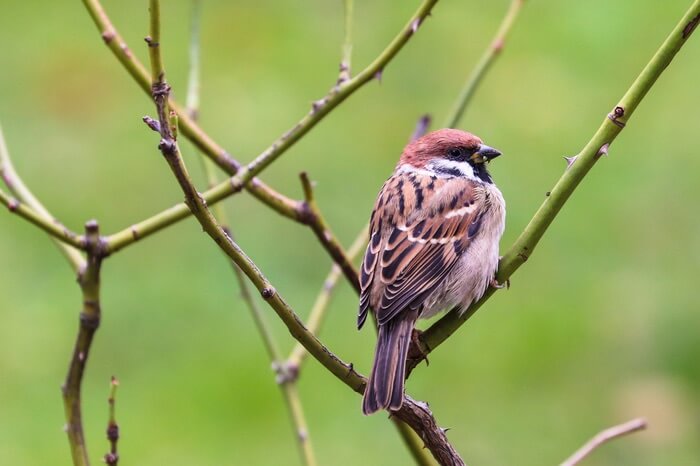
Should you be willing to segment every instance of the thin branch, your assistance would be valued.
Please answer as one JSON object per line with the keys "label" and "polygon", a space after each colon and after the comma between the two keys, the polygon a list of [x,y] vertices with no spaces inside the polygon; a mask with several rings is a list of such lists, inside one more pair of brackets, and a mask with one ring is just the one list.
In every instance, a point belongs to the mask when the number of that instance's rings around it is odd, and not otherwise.
{"label": "thin branch", "polygon": [[119,383],[116,377],[112,376],[110,384],[110,392],[108,400],[109,408],[109,418],[106,432],[107,438],[110,444],[110,450],[103,458],[104,462],[109,466],[118,466],[119,457],[117,445],[119,438],[119,426],[116,420],[115,412],[116,396],[116,391]]}
{"label": "thin branch", "polygon": [[[210,205],[245,188],[252,194],[280,214],[303,223],[299,203],[276,192],[254,177],[295,143],[343,101],[364,85],[380,75],[386,66],[411,38],[428,15],[437,0],[425,0],[406,25],[377,58],[355,77],[339,85],[335,85],[327,95],[313,104],[311,111],[245,167],[241,167],[226,151],[213,141],[172,99],[168,106],[177,114],[180,132],[229,174],[239,173],[229,180],[221,183],[204,194],[206,201]],[[128,48],[112,24],[98,0],[82,0],[109,48],[145,92],[151,93],[149,74]],[[190,215],[185,205],[180,204],[106,238],[108,251],[114,252]]]}
{"label": "thin branch", "polygon": [[[242,298],[248,305],[277,375],[276,379],[288,409],[303,463],[308,466],[316,466],[316,462],[303,410],[295,382],[295,377],[290,377],[287,371],[287,366],[283,363],[281,354],[277,347],[273,334],[266,321],[264,314],[259,308],[251,293],[247,282],[240,268],[232,261],[232,266],[238,283]],[[199,14],[201,10],[199,2],[195,0],[194,5],[191,54],[190,64],[191,68],[190,77],[198,75],[198,60],[194,57],[198,56],[198,28]],[[197,103],[198,86],[189,85],[188,94],[188,111],[195,119],[198,112]],[[207,159],[202,157],[209,184],[216,183],[216,177],[211,162]],[[151,23],[158,23],[158,18],[154,18],[155,8],[151,14]],[[214,208],[219,208],[219,214],[224,215],[220,203]],[[159,75],[159,82],[164,79],[163,75]],[[155,57],[157,62],[159,57]],[[169,137],[166,132],[165,137]]]}
{"label": "thin branch", "polygon": [[312,183],[309,179],[307,173],[301,172],[300,177],[305,199],[302,205],[303,216],[322,245],[340,268],[351,285],[359,292],[360,288],[357,271],[353,264],[351,259],[345,251],[339,241],[333,233],[321,212],[315,200]]}
{"label": "thin branch", "polygon": [[517,17],[525,0],[512,0],[509,8],[493,40],[482,56],[465,83],[457,99],[454,107],[444,126],[449,128],[453,128],[458,126],[468,104],[490,67],[501,52],[505,44],[505,40]]}
{"label": "thin branch", "polygon": [[344,0],[344,38],[342,48],[342,57],[340,62],[338,84],[348,81],[351,77],[352,39],[353,9],[353,0]]}
{"label": "thin branch", "polygon": [[421,116],[417,122],[414,132],[413,132],[409,141],[412,142],[416,140],[426,134],[429,129],[432,119],[429,114],[424,114],[426,115]]}
{"label": "thin branch", "polygon": [[411,455],[417,466],[433,466],[435,461],[429,450],[425,447],[425,443],[421,437],[406,423],[396,417],[392,416],[390,419],[395,426],[402,438],[406,447]]}
{"label": "thin branch", "polygon": [[600,432],[578,450],[570,457],[560,464],[562,466],[575,466],[587,456],[603,444],[622,436],[646,429],[647,423],[645,419],[637,418],[622,424],[611,427]]}
{"label": "thin branch", "polygon": [[[202,0],[192,0],[190,43],[189,50],[189,71],[186,102],[186,112],[195,123],[199,117],[200,73],[200,37],[202,10]],[[210,160],[205,157],[202,157],[203,160]],[[214,184],[210,179],[210,184]]]}
{"label": "thin branch", "polygon": [[[334,264],[325,280],[321,289],[313,305],[306,324],[307,330],[317,336],[321,326],[332,297],[333,292],[341,275],[341,270],[336,263]],[[347,252],[347,257],[351,262],[362,250],[367,242],[368,230],[368,226],[365,226],[353,242]],[[298,341],[290,354],[288,361],[288,366],[299,369],[307,354],[305,349]],[[355,276],[353,283],[357,281]]]}
{"label": "thin branch", "polygon": [[81,390],[82,380],[94,335],[99,326],[101,314],[100,303],[100,275],[101,263],[103,258],[98,224],[95,220],[85,223],[85,239],[88,250],[88,257],[86,265],[79,275],[78,280],[82,293],[82,309],[79,320],[79,328],[67,375],[62,388],[66,421],[66,431],[68,435],[74,466],[88,466],[89,462],[84,436],[81,411]]}
{"label": "thin branch", "polygon": [[0,203],[6,206],[10,212],[15,213],[29,221],[49,234],[69,262],[76,273],[85,265],[85,259],[78,249],[84,249],[84,241],[81,237],[67,228],[55,219],[29,189],[15,170],[6,144],[1,125],[0,127],[0,176],[10,191],[16,198],[10,196],[0,190]]}
{"label": "thin branch", "polygon": [[[600,127],[577,156],[575,156],[532,219],[516,241],[502,257],[496,279],[501,283],[505,283],[512,275],[532,254],[537,244],[575,189],[602,155],[607,154],[610,145],[625,126],[631,116],[644,97],[690,36],[698,23],[700,16],[700,0],[695,0],[691,6],[612,111],[604,119]],[[429,353],[440,345],[477,311],[486,300],[496,291],[491,287],[484,296],[463,312],[453,309],[420,335],[421,347],[412,349],[411,353],[423,355],[410,360],[407,368],[409,372]]]}
{"label": "thin branch", "polygon": [[[309,353],[319,361],[326,369],[351,388],[358,393],[363,393],[366,379],[332,353],[311,333],[305,328],[301,320],[245,253],[218,224],[201,196],[195,189],[182,159],[178,145],[170,126],[170,121],[166,119],[164,107],[168,98],[155,91],[153,97],[159,117],[161,138],[159,148],[185,195],[186,203],[204,230],[231,259],[235,262],[260,292],[262,296],[278,315],[296,340],[302,343]],[[432,454],[445,464],[463,464],[454,450],[449,444],[443,430],[437,427],[431,413],[427,408],[406,397],[402,409],[393,414],[408,424],[419,434]],[[157,86],[153,86],[157,91],[161,89],[170,90],[162,76]]]}
{"label": "thin branch", "polygon": [[[132,52],[112,23],[99,0],[83,0],[84,5],[92,18],[105,43],[109,49],[142,90],[151,96],[151,77],[145,67]],[[168,106],[177,113],[180,131],[201,151],[206,154],[220,167],[229,174],[235,174],[240,167],[240,163],[233,159],[227,151],[220,146],[191,119],[186,111],[182,110],[178,103],[171,99]],[[253,179],[246,187],[249,192],[277,212],[289,218],[295,218],[295,201],[277,192],[258,179]],[[133,241],[166,227],[171,224],[188,216],[190,211],[176,207],[141,222],[148,225],[142,235],[134,235]],[[125,246],[120,242],[125,240],[128,236],[120,238],[119,248]]]}

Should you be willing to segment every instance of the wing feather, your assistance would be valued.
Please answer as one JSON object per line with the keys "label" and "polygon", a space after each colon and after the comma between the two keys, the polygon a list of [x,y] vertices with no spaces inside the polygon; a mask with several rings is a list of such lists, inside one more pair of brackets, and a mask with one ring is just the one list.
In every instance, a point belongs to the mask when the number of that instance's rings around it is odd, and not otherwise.
{"label": "wing feather", "polygon": [[[362,265],[360,311],[357,325],[363,324],[370,306],[375,310],[379,325],[385,324],[405,308],[417,309],[454,267],[480,228],[485,204],[479,186],[469,180],[457,178],[446,179],[411,173],[397,173],[385,183],[373,211],[370,229],[371,240]],[[403,212],[411,212],[407,219]]]}

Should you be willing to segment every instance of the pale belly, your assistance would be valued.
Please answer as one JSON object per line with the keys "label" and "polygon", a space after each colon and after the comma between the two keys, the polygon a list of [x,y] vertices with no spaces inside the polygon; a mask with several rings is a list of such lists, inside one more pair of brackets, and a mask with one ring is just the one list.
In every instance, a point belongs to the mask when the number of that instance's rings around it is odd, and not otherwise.
{"label": "pale belly", "polygon": [[505,204],[499,191],[494,186],[493,191],[494,202],[492,206],[493,214],[489,216],[489,220],[482,225],[482,229],[473,240],[454,268],[426,299],[420,317],[428,318],[444,310],[449,310],[458,306],[463,312],[475,301],[481,298],[489,287],[497,269],[499,260],[499,244],[505,225]]}

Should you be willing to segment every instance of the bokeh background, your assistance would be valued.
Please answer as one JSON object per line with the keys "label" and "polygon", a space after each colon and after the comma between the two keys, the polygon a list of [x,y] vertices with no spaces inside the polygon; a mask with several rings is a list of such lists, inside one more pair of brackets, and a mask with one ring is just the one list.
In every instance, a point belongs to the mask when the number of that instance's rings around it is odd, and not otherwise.
{"label": "bokeh background", "polygon": [[[601,448],[585,464],[687,465],[700,463],[700,319],[697,281],[700,271],[699,109],[700,37],[693,37],[644,101],[605,159],[594,168],[546,235],[531,260],[513,277],[511,290],[499,293],[407,382],[410,395],[427,401],[469,465],[556,465],[599,429],[638,416],[647,416],[651,429]],[[105,434],[109,377],[114,373],[121,381],[117,403],[122,463],[144,465],[297,464],[299,460],[287,413],[248,310],[240,300],[229,265],[195,222],[189,219],[108,259],[103,270],[103,320],[91,354],[84,386],[84,420],[89,450],[95,464],[107,450]],[[81,2],[0,1],[0,119],[19,173],[58,218],[77,231],[87,219],[98,218],[105,233],[121,229],[181,200],[181,193],[156,149],[157,137],[142,126],[141,115],[154,113],[150,102],[105,48]],[[568,1],[528,0],[504,51],[472,103],[462,125],[505,153],[491,169],[509,204],[504,248],[511,244],[566,166],[561,157],[579,151],[688,7],[689,0]],[[263,179],[289,196],[301,197],[297,174],[306,169],[317,182],[318,200],[338,236],[348,244],[368,217],[376,192],[391,170],[418,117],[426,111],[442,122],[469,70],[490,40],[509,3],[443,0],[415,37],[384,72],[382,82],[364,87],[265,172]],[[210,0],[204,4],[202,48],[202,126],[241,161],[249,161],[304,114],[337,78],[343,19],[341,1],[280,1],[232,2]],[[0,464],[69,464],[60,391],[77,327],[80,294],[70,269],[44,233],[6,212],[0,219]],[[299,387],[320,464],[408,465],[411,460],[386,416],[362,417],[359,398],[311,360],[304,369]],[[225,202],[239,242],[301,315],[306,316],[331,263],[309,230],[279,217],[244,194]],[[419,4],[415,1],[355,2],[353,70],[358,71],[382,50]],[[367,374],[375,338],[371,331],[355,331],[356,296],[344,282],[339,288],[321,336],[335,352]],[[190,4],[170,0],[162,5],[166,68],[177,98],[185,100]],[[103,4],[135,53],[146,61],[147,1],[107,0]],[[294,343],[269,309],[268,317],[285,352]],[[190,144],[182,144],[200,187],[205,182]]]}

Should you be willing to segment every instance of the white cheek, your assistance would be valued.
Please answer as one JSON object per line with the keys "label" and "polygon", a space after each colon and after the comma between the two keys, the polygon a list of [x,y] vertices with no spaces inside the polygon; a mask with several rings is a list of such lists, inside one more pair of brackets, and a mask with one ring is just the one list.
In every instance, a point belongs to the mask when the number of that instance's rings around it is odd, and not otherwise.
{"label": "white cheek", "polygon": [[[473,168],[468,162],[456,161],[452,160],[438,159],[430,162],[426,167],[435,172],[437,176],[444,177],[459,176],[474,180],[478,180],[474,173]],[[449,171],[455,171],[461,173],[458,175],[456,174],[452,175],[446,172]]]}

